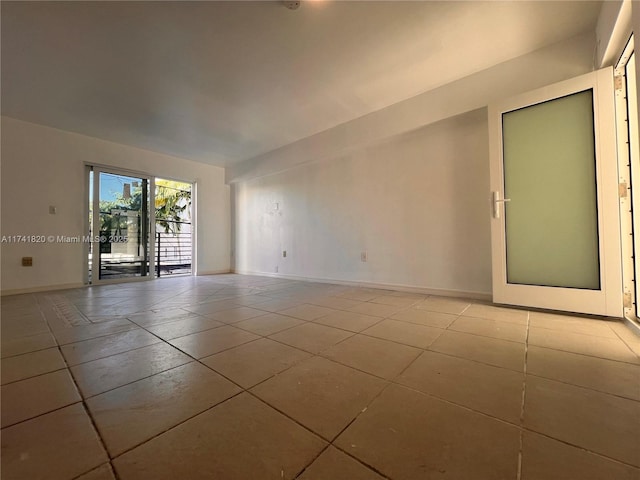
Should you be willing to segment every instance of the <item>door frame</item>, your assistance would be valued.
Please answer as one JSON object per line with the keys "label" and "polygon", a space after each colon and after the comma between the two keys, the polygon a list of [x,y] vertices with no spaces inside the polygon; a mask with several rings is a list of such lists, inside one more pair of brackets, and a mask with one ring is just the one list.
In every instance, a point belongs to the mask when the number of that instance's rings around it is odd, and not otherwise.
{"label": "door frame", "polygon": [[[623,300],[618,193],[618,176],[616,143],[614,86],[613,69],[610,67],[499,101],[489,106],[490,176],[493,299],[495,303],[619,317],[623,315]],[[504,199],[504,186],[502,136],[502,114],[507,112],[559,98],[588,89],[593,89],[596,169],[596,187],[600,265],[600,290],[585,290],[572,288],[533,286],[507,283],[506,262],[505,215],[499,215],[497,219],[494,214],[494,205],[501,211],[505,205],[494,202],[493,192],[498,192],[499,198]]]}
{"label": "door frame", "polygon": [[634,52],[634,39],[631,35],[614,66],[614,72],[616,76],[615,89],[619,180],[621,186],[620,203],[622,262],[624,297],[624,315],[628,317],[637,318],[637,291],[640,286],[637,282],[637,274],[639,270],[636,265],[635,244],[638,233],[634,225],[638,212],[634,212],[633,203],[634,187],[636,182],[632,181],[630,144],[629,131],[626,66],[631,56]]}

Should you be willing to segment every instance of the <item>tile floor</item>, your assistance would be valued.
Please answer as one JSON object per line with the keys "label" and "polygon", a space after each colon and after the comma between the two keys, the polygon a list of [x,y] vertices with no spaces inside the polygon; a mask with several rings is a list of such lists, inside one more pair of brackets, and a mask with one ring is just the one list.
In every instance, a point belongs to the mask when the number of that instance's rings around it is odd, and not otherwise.
{"label": "tile floor", "polygon": [[267,480],[272,479],[331,480],[418,479],[640,480],[640,340],[623,323],[503,308],[459,299],[241,275],[201,276],[2,297],[1,438],[2,479],[162,480],[167,479]]}

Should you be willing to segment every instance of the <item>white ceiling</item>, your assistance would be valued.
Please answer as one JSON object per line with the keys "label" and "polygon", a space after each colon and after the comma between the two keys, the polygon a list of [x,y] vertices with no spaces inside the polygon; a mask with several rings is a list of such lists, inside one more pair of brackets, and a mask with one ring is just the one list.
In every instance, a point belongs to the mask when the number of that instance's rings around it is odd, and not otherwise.
{"label": "white ceiling", "polygon": [[291,11],[280,2],[2,2],[2,114],[8,116],[172,155],[223,166],[259,155],[507,60],[594,28],[602,2],[523,2],[329,1],[303,2],[299,10]]}

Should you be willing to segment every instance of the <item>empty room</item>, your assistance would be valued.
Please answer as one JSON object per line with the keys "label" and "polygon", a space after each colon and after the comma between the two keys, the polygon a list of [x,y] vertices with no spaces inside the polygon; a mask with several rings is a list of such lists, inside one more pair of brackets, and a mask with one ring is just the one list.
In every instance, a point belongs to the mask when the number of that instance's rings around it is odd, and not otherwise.
{"label": "empty room", "polygon": [[640,480],[640,216],[639,67],[633,42],[640,34],[640,2],[635,0],[587,1],[236,1],[1,1],[0,248],[1,272],[0,476],[4,480]]}

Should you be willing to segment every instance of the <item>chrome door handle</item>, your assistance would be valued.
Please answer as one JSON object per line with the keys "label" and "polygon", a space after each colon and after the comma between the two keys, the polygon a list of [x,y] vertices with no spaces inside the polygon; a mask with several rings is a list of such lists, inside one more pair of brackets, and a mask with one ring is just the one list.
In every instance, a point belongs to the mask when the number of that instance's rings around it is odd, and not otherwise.
{"label": "chrome door handle", "polygon": [[509,202],[512,200],[507,198],[501,199],[500,196],[500,192],[498,191],[494,191],[493,194],[493,214],[494,218],[500,218],[500,204],[502,203]]}

